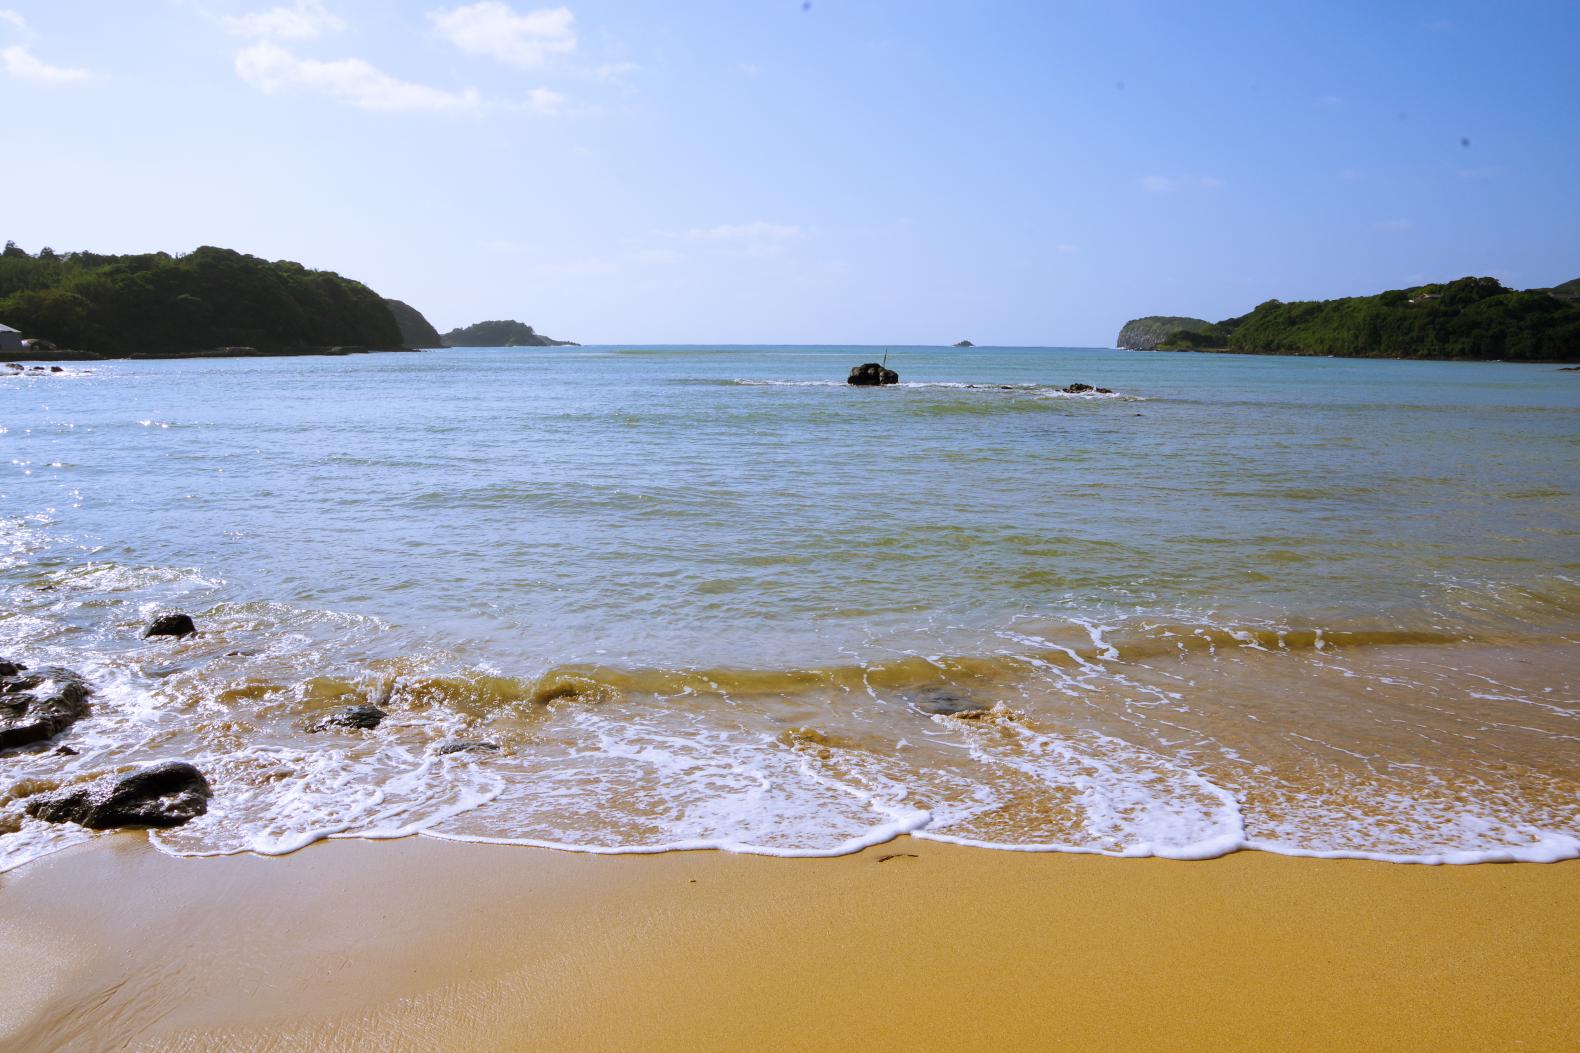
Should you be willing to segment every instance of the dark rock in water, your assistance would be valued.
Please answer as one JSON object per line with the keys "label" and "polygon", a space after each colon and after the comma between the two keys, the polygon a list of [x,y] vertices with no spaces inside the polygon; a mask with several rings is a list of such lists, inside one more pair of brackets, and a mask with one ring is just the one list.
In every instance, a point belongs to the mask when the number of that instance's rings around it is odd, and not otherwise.
{"label": "dark rock in water", "polygon": [[24,807],[28,815],[50,822],[73,822],[90,829],[107,829],[123,827],[175,827],[205,813],[212,789],[200,770],[185,762],[167,761],[145,767],[124,776],[106,778],[86,785],[70,787],[29,799]]}
{"label": "dark rock in water", "polygon": [[485,741],[462,740],[446,742],[436,748],[435,753],[439,755],[447,755],[459,753],[498,752],[502,749],[497,743]]}
{"label": "dark rock in water", "polygon": [[888,369],[879,363],[865,363],[852,369],[847,380],[847,384],[861,386],[877,386],[898,384],[899,380],[897,372]]}
{"label": "dark rock in water", "polygon": [[157,616],[144,633],[145,638],[160,636],[173,636],[179,638],[196,633],[196,627],[191,617],[182,612],[164,612]]}
{"label": "dark rock in water", "polygon": [[1070,385],[1063,389],[1067,393],[1072,393],[1072,394],[1089,392],[1094,390],[1092,386],[1087,384],[1077,382]]}
{"label": "dark rock in water", "polygon": [[76,756],[81,755],[79,751],[69,746],[62,745],[54,751],[55,755],[62,756]]}
{"label": "dark rock in water", "polygon": [[918,710],[929,715],[960,716],[978,716],[986,713],[990,707],[952,692],[941,690],[932,690],[920,694],[912,699],[912,703]]}
{"label": "dark rock in water", "polygon": [[320,732],[335,729],[370,730],[375,729],[388,714],[374,705],[360,704],[343,707],[307,725],[306,730],[310,732]]}
{"label": "dark rock in water", "polygon": [[955,348],[971,348],[975,346],[970,340],[961,340],[952,345]]}
{"label": "dark rock in water", "polygon": [[12,677],[28,668],[23,664],[0,660],[0,677]]}
{"label": "dark rock in water", "polygon": [[1111,394],[1113,393],[1112,389],[1102,387],[1098,387],[1093,390],[1098,394]]}
{"label": "dark rock in water", "polygon": [[50,372],[55,373],[59,373],[64,372],[63,367],[57,366],[50,366]]}
{"label": "dark rock in water", "polygon": [[88,698],[92,690],[81,677],[69,670],[48,667],[26,672],[15,663],[2,663],[2,667],[18,670],[10,675],[0,676],[0,749],[7,749],[49,739],[89,714]]}

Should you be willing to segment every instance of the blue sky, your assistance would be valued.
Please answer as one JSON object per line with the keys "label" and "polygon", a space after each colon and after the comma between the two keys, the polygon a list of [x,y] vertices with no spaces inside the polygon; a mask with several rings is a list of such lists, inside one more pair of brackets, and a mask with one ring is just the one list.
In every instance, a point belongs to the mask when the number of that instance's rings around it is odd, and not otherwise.
{"label": "blue sky", "polygon": [[9,162],[0,166],[1,235],[30,250],[183,251],[208,243],[338,271],[415,305],[442,329],[486,318],[517,317],[552,335],[589,342],[1110,344],[1124,319],[1149,312],[1228,317],[1267,299],[1316,299],[1481,273],[1527,288],[1580,277],[1580,3],[1052,3],[802,0],[570,0],[568,6],[436,0],[0,0],[0,105]]}

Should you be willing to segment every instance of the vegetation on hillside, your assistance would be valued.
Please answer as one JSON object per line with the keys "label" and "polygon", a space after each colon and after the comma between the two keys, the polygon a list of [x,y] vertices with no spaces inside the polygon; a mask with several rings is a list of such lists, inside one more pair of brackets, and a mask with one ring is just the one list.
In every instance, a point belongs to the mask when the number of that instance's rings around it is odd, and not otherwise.
{"label": "vegetation on hillside", "polygon": [[442,339],[445,347],[504,347],[527,346],[561,346],[572,345],[571,341],[561,341],[536,333],[532,326],[512,320],[490,320],[451,330],[443,335]]}
{"label": "vegetation on hillside", "polygon": [[312,270],[291,261],[270,262],[223,248],[203,247],[183,256],[163,253],[113,256],[82,252],[58,254],[47,248],[32,256],[9,242],[0,257],[0,321],[30,336],[48,339],[60,347],[113,355],[161,355],[240,345],[272,351],[333,346],[396,347],[402,344],[400,329],[385,302],[366,286],[330,272]]}
{"label": "vegetation on hillside", "polygon": [[1136,350],[1154,350],[1174,333],[1184,331],[1196,332],[1211,329],[1213,324],[1203,319],[1177,316],[1148,316],[1127,322],[1122,328],[1116,341],[1116,348]]}
{"label": "vegetation on hillside", "polygon": [[394,317],[400,330],[402,343],[409,347],[420,348],[438,348],[443,346],[442,340],[437,331],[425,317],[415,308],[399,300],[385,299],[385,303]]}
{"label": "vegetation on hillside", "polygon": [[1267,301],[1248,314],[1205,327],[1175,329],[1157,345],[1159,350],[1202,350],[1260,354],[1527,361],[1580,361],[1580,302],[1567,292],[1575,282],[1550,290],[1511,291],[1490,277],[1467,277],[1443,284],[1432,284],[1370,296],[1306,302]]}

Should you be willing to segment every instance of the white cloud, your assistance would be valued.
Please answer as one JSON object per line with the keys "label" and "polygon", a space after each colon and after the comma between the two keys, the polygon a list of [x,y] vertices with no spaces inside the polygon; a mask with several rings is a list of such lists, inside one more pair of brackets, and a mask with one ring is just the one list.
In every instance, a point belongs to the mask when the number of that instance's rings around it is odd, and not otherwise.
{"label": "white cloud", "polygon": [[528,108],[545,115],[554,115],[562,112],[567,101],[566,96],[557,92],[543,88],[535,88],[528,91]]}
{"label": "white cloud", "polygon": [[721,225],[709,228],[692,228],[679,235],[691,239],[728,241],[749,240],[785,241],[800,238],[803,234],[801,228],[791,225],[758,221],[750,223],[735,225]]}
{"label": "white cloud", "polygon": [[88,78],[89,74],[86,70],[53,66],[34,56],[25,46],[13,45],[0,50],[0,63],[11,76],[44,84],[59,84],[82,81]]}
{"label": "white cloud", "polygon": [[33,37],[25,19],[19,12],[7,9],[0,9],[0,22],[8,23],[19,33],[30,39]]}
{"label": "white cloud", "polygon": [[235,61],[236,71],[243,80],[266,93],[287,89],[301,89],[318,92],[363,109],[386,111],[443,111],[475,108],[482,102],[473,88],[457,93],[403,81],[385,73],[363,60],[354,58],[326,61],[300,58],[273,43],[261,42],[239,52]]}
{"label": "white cloud", "polygon": [[1151,193],[1168,193],[1174,189],[1175,184],[1172,179],[1157,175],[1142,177],[1138,182],[1142,189]]}
{"label": "white cloud", "polygon": [[242,36],[301,40],[314,39],[327,32],[339,31],[345,27],[344,21],[326,8],[322,0],[296,0],[294,5],[220,18],[221,23],[227,31]]}
{"label": "white cloud", "polygon": [[220,20],[227,31],[241,36],[303,40],[314,39],[327,32],[339,31],[345,27],[344,21],[326,8],[321,0],[296,0],[295,6],[271,8],[267,10],[225,17]]}
{"label": "white cloud", "polygon": [[634,263],[646,266],[670,266],[685,262],[688,257],[683,253],[672,250],[659,248],[638,250],[629,254],[628,258]]}
{"label": "white cloud", "polygon": [[575,51],[574,14],[567,7],[545,8],[518,14],[509,5],[498,0],[483,1],[449,10],[432,11],[428,16],[438,32],[452,44],[465,52],[491,57],[503,62],[525,68],[537,68],[546,64],[550,56]]}
{"label": "white cloud", "polygon": [[615,62],[601,65],[596,67],[591,71],[594,78],[601,81],[619,81],[627,75],[640,71],[641,67],[637,63],[627,62]]}

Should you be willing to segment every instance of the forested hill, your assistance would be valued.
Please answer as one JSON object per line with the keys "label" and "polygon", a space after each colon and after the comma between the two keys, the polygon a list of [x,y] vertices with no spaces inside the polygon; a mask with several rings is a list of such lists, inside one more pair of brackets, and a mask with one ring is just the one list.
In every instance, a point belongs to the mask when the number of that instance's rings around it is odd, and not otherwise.
{"label": "forested hill", "polygon": [[1209,325],[1175,329],[1155,345],[1158,350],[1222,351],[1257,354],[1527,361],[1580,361],[1580,301],[1574,297],[1574,281],[1552,290],[1512,291],[1490,277],[1466,277],[1451,282],[1385,292],[1378,295],[1309,302],[1267,301],[1245,315]]}
{"label": "forested hill", "polygon": [[272,352],[342,346],[390,348],[402,346],[401,329],[383,299],[361,283],[289,261],[271,262],[226,249],[203,247],[180,257],[165,253],[113,256],[82,252],[58,254],[46,249],[33,256],[9,243],[0,258],[0,323],[66,348],[112,356],[169,354],[229,347],[248,347]]}
{"label": "forested hill", "polygon": [[445,347],[519,347],[542,346],[577,346],[571,341],[558,340],[536,333],[533,327],[514,320],[490,320],[451,330],[443,335],[442,339]]}

